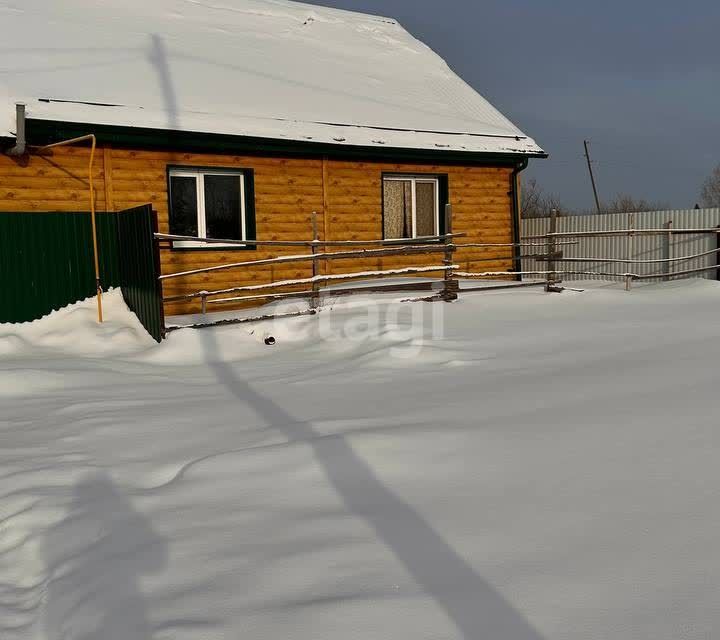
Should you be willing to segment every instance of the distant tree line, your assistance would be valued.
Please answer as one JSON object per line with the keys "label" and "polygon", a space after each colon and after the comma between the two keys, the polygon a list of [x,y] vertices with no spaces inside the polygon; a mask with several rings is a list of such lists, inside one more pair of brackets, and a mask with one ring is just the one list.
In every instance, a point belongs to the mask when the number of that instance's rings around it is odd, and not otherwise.
{"label": "distant tree line", "polygon": [[720,164],[718,164],[702,185],[701,194],[702,203],[706,207],[720,207]]}
{"label": "distant tree line", "polygon": [[521,182],[521,209],[523,217],[528,218],[549,217],[552,209],[556,209],[559,214],[568,213],[557,195],[553,194],[547,194],[534,178]]}
{"label": "distant tree line", "polygon": [[[595,209],[569,209],[556,194],[546,193],[538,183],[536,179],[529,179],[522,184],[521,195],[522,216],[527,218],[550,217],[552,209],[556,209],[559,215],[588,215],[597,213]],[[627,194],[619,194],[608,202],[601,203],[601,211],[608,214],[628,212],[656,211],[669,208],[666,203],[650,201],[643,198],[637,198]]]}
{"label": "distant tree line", "polygon": [[[522,182],[521,197],[522,217],[527,218],[549,217],[552,209],[556,209],[559,215],[587,215],[597,213],[595,209],[572,209],[566,206],[557,194],[545,192],[536,179],[532,178]],[[601,212],[607,214],[630,212],[657,211],[669,209],[668,204],[661,201],[652,201],[626,194],[619,194],[611,200],[606,202],[601,202]],[[720,207],[720,163],[702,184],[700,196],[703,207]]]}

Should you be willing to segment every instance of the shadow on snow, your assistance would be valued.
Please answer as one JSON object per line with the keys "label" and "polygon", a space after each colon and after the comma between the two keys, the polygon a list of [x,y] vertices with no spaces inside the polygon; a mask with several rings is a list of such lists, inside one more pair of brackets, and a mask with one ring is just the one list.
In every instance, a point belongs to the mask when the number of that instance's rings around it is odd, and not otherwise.
{"label": "shadow on snow", "polygon": [[303,442],[312,447],[314,454],[328,481],[351,514],[364,520],[428,596],[436,602],[467,640],[480,638],[518,640],[543,640],[540,635],[517,610],[466,562],[419,513],[385,487],[370,467],[351,447],[342,436],[320,437],[310,422],[300,421],[274,402],[256,391],[238,375],[232,365],[223,362],[213,330],[200,330],[209,366],[220,383],[237,398],[251,407],[266,424],[282,431],[290,442]]}

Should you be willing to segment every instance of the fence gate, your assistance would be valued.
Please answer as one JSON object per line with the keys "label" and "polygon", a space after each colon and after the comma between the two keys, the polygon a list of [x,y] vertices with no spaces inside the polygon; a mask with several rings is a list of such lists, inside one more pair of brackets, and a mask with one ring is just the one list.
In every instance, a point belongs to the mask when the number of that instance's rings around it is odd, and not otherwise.
{"label": "fence gate", "polygon": [[117,214],[119,250],[120,278],[123,297],[127,305],[136,315],[149,334],[159,343],[163,338],[165,333],[161,285],[158,277],[160,271],[158,246],[154,239],[154,234],[157,230],[157,216],[149,204],[122,211]]}

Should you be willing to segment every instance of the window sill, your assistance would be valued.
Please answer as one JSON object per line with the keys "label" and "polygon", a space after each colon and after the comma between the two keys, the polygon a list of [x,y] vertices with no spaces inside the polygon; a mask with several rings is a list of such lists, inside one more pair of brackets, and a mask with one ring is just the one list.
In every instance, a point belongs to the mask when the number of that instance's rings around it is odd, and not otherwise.
{"label": "window sill", "polygon": [[256,245],[240,245],[236,244],[208,243],[185,241],[173,241],[171,247],[172,251],[220,251],[224,252],[231,251],[241,251],[256,250]]}

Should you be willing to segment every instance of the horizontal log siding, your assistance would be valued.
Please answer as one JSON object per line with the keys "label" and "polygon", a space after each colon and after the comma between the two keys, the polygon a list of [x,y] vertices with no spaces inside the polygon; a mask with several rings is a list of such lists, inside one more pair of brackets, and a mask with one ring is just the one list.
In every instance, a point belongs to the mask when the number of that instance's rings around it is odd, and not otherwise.
{"label": "horizontal log siding", "polygon": [[[382,173],[443,174],[448,176],[449,196],[453,209],[453,232],[466,234],[458,243],[512,243],[512,202],[510,190],[511,170],[507,168],[487,167],[464,167],[440,165],[426,165],[329,161],[327,170],[328,240],[351,240],[382,237]],[[455,263],[467,271],[497,271],[510,269],[512,265],[509,248],[461,249],[455,253]],[[400,268],[420,264],[438,264],[443,260],[441,255],[419,256],[399,256],[350,261],[334,261],[330,267],[330,272],[336,273],[378,269]],[[497,260],[476,262],[478,258],[497,258]]]}
{"label": "horizontal log siding", "polygon": [[[254,170],[255,202],[257,237],[264,240],[281,240],[312,239],[311,211],[318,211],[322,231],[323,202],[322,165],[321,160],[246,157],[231,155],[216,155],[139,151],[113,149],[112,154],[112,178],[115,207],[121,209],[149,202],[157,212],[160,233],[169,233],[166,167],[172,165],[234,167]],[[164,296],[188,294],[204,289],[209,290],[264,283],[279,280],[310,277],[312,268],[310,263],[290,263],[247,269],[237,269],[196,275],[165,281],[163,285]],[[267,258],[304,252],[297,247],[271,247],[248,251],[219,249],[161,251],[161,269],[164,274],[227,263]],[[197,313],[200,309],[200,300],[166,304],[166,314]],[[233,305],[210,305],[210,309],[232,309]]]}
{"label": "horizontal log siding", "polygon": [[[89,211],[88,174],[90,147],[59,147],[46,156],[33,155],[19,159],[12,158],[0,153],[0,211],[36,211],[40,212],[59,211]],[[99,212],[105,210],[104,162],[102,149],[97,149],[92,170],[96,197],[96,206]]]}
{"label": "horizontal log siding", "polygon": [[[450,200],[454,208],[454,231],[468,234],[460,242],[511,242],[510,170],[506,168],[400,164],[326,160],[312,159],[267,158],[117,149],[97,151],[93,173],[98,211],[106,210],[106,201],[117,211],[149,203],[158,213],[159,231],[169,233],[166,165],[211,166],[254,169],[257,237],[263,240],[312,239],[311,213],[317,210],[320,239],[347,240],[382,238],[382,172],[448,174]],[[56,148],[51,156],[30,156],[26,166],[0,154],[0,211],[74,211],[87,209],[87,167],[89,147]],[[311,276],[311,263],[293,263],[246,269],[236,269],[165,281],[163,287],[165,295],[185,294],[202,289],[216,289]],[[168,273],[224,263],[303,253],[299,247],[271,248],[248,251],[209,250],[161,251],[161,271]],[[333,261],[320,266],[320,273],[358,272],[440,263],[442,254]],[[512,266],[509,249],[467,249],[457,251],[455,262],[465,271],[507,270]],[[199,312],[199,301],[167,304],[166,314]],[[497,256],[497,261],[474,262],[474,259]],[[233,308],[223,304],[209,308]]]}

